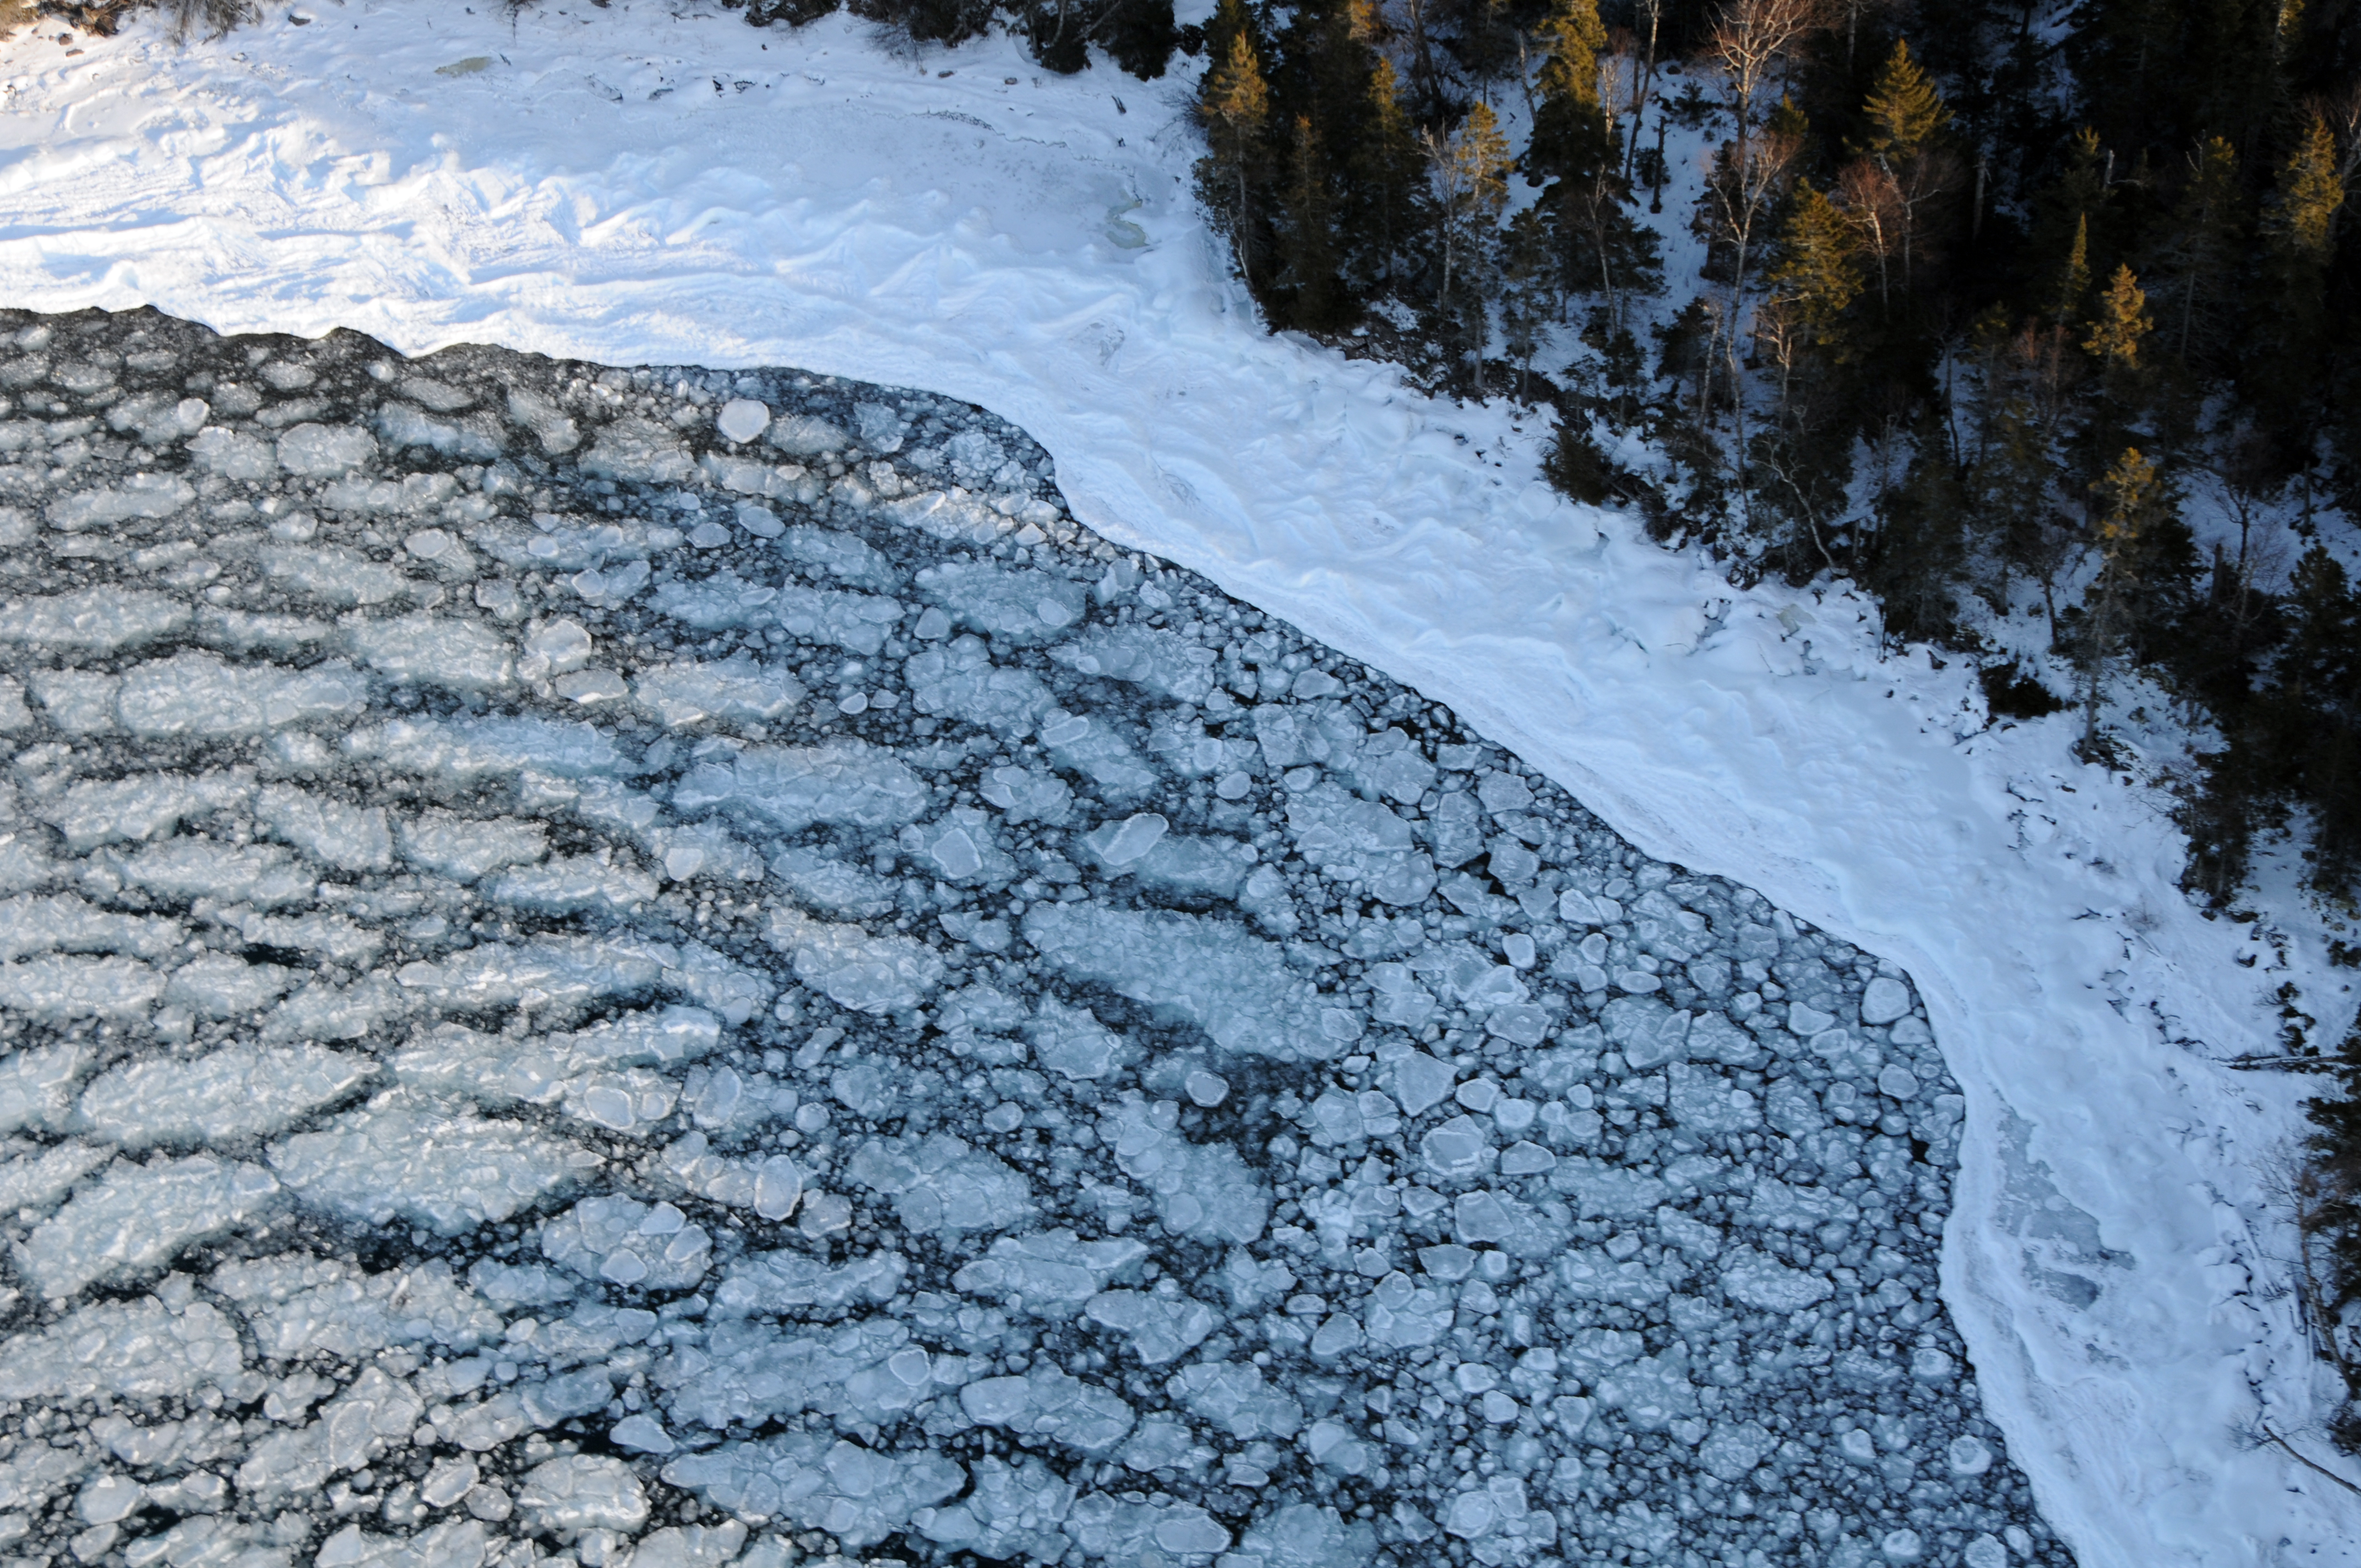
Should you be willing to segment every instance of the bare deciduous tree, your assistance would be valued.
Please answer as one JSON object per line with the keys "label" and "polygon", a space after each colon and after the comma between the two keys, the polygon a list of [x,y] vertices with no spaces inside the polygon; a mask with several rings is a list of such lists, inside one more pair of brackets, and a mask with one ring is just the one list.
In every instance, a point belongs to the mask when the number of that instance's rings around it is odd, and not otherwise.
{"label": "bare deciduous tree", "polygon": [[1860,236],[1861,247],[1876,260],[1880,310],[1885,310],[1889,297],[1889,261],[1901,245],[1908,223],[1906,205],[1896,181],[1888,171],[1864,159],[1848,165],[1839,175],[1835,197]]}
{"label": "bare deciduous tree", "polygon": [[1720,71],[1720,90],[1734,117],[1738,164],[1747,163],[1754,108],[1771,74],[1801,41],[1824,24],[1819,0],[1729,0],[1717,16],[1709,45],[1709,56]]}

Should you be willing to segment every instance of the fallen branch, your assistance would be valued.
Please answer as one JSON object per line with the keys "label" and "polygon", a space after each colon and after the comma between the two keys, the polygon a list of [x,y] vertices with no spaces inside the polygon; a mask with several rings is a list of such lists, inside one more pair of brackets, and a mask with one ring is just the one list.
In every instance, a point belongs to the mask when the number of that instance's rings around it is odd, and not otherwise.
{"label": "fallen branch", "polygon": [[2258,1420],[2256,1426],[2263,1437],[2305,1466],[2357,1496],[2361,1496],[2361,1486],[2333,1472],[2301,1453],[2266,1424]]}
{"label": "fallen branch", "polygon": [[2230,1058],[2214,1058],[2216,1065],[2241,1070],[2274,1070],[2292,1072],[2329,1072],[2342,1069],[2351,1065],[2339,1058],[2310,1057],[2290,1057],[2265,1053]]}

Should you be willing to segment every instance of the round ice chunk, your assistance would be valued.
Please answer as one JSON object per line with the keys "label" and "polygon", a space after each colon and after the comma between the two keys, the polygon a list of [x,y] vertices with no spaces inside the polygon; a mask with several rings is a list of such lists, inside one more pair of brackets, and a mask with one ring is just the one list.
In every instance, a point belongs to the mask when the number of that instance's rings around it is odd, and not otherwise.
{"label": "round ice chunk", "polygon": [[1954,1440],[1949,1446],[1946,1456],[1949,1470],[1955,1475],[1964,1477],[1981,1475],[1991,1468],[1993,1459],[1991,1448],[1980,1439],[1971,1436],[1964,1436]]}
{"label": "round ice chunk", "polygon": [[761,434],[771,422],[771,411],[763,402],[741,397],[725,402],[716,420],[716,426],[724,438],[735,444],[750,442]]}
{"label": "round ice chunk", "polygon": [[1895,1100],[1907,1101],[1916,1096],[1920,1087],[1917,1078],[1907,1069],[1897,1064],[1885,1066],[1878,1075],[1877,1083],[1880,1092]]}
{"label": "round ice chunk", "polygon": [[1887,1024],[1906,1014],[1911,1007],[1908,988],[1901,981],[1891,977],[1880,976],[1871,981],[1865,990],[1861,1005],[1862,1023],[1873,1025]]}
{"label": "round ice chunk", "polygon": [[1924,1555],[1922,1540],[1916,1531],[1905,1529],[1890,1531],[1882,1541],[1882,1552],[1888,1562],[1898,1563],[1908,1563],[1919,1562]]}
{"label": "round ice chunk", "polygon": [[1189,1074],[1184,1086],[1191,1100],[1200,1106],[1209,1108],[1219,1104],[1227,1096],[1228,1082],[1218,1075],[1200,1069]]}

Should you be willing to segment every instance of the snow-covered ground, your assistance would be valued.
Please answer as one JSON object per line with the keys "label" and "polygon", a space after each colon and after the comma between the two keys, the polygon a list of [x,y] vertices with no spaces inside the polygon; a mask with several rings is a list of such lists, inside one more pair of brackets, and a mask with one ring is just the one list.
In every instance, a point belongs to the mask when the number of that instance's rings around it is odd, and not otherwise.
{"label": "snow-covered ground", "polygon": [[2335,1469],[2307,1425],[2325,1406],[2301,1338],[2266,1183],[2269,1157],[2299,1130],[2292,1083],[2209,1065],[2268,1045],[2278,1020],[2246,927],[2202,920],[2174,889],[2180,850],[2158,800],[2070,762],[2065,724],[1986,730],[1967,670],[1879,659],[1857,605],[1773,589],[1733,595],[1702,563],[1650,546],[1629,520],[1564,506],[1535,482],[1533,427],[1507,408],[1460,410],[1408,392],[1388,370],[1258,332],[1184,199],[1192,142],[1175,82],[1044,77],[1005,44],[897,60],[839,22],[797,36],[749,29],[731,15],[548,4],[516,16],[307,2],[225,40],[176,49],[144,23],[118,40],[8,44],[0,194],[0,300],[38,310],[148,303],[233,331],[366,331],[409,353],[477,341],[624,364],[788,365],[939,391],[984,404],[1043,443],[1075,514],[1108,537],[1163,554],[1441,701],[1555,779],[1648,853],[1730,879],[1909,970],[1969,1104],[1944,1281],[1986,1401],[2058,1530],[2087,1565],[2356,1561],[2355,1497],[2238,1432],[2261,1419]]}

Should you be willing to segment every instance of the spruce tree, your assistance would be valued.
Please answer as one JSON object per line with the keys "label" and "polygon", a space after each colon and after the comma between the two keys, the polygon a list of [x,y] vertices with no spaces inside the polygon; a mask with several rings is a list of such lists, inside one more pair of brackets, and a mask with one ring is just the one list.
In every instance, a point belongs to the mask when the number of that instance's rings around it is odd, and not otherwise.
{"label": "spruce tree", "polygon": [[1403,269],[1398,259],[1412,234],[1421,226],[1418,207],[1422,159],[1416,133],[1402,98],[1400,84],[1391,63],[1380,55],[1368,74],[1362,104],[1361,137],[1351,160],[1353,207],[1347,217],[1364,280],[1396,285]]}
{"label": "spruce tree", "polygon": [[1284,196],[1285,222],[1280,239],[1281,271],[1278,282],[1289,294],[1287,313],[1291,324],[1311,331],[1329,331],[1343,324],[1348,303],[1340,275],[1340,258],[1334,225],[1334,203],[1329,188],[1318,134],[1308,115],[1295,116]]}
{"label": "spruce tree", "polygon": [[1928,246],[1921,235],[1929,229],[1933,214],[1957,183],[1958,162],[1947,148],[1945,133],[1953,116],[1930,78],[1911,55],[1906,41],[1899,40],[1880,71],[1862,108],[1870,134],[1852,150],[1880,171],[1895,216],[1893,237],[1899,249],[1905,291],[1913,286],[1916,263]]}
{"label": "spruce tree", "polygon": [[[2114,257],[2113,191],[2107,181],[2109,157],[2094,131],[2086,126],[2070,140],[2065,172],[2033,196],[2031,227],[2026,247],[2027,269],[2053,322],[2070,329],[2080,324],[2089,281],[2098,260]],[[2074,284],[2070,298],[2064,298],[2067,284]]]}
{"label": "spruce tree", "polygon": [[1793,305],[1810,347],[1825,364],[1840,364],[1850,357],[1850,334],[1845,315],[1864,288],[1852,226],[1846,214],[1807,181],[1796,182],[1779,239],[1778,258],[1769,278],[1775,292]]}
{"label": "spruce tree", "polygon": [[1241,275],[1251,289],[1259,281],[1260,246],[1257,227],[1261,219],[1259,189],[1267,181],[1268,155],[1267,134],[1271,102],[1251,32],[1241,0],[1224,0],[1215,21],[1228,36],[1225,54],[1202,82],[1198,110],[1206,126],[1210,152],[1196,167],[1200,195],[1217,223],[1230,236]]}
{"label": "spruce tree", "polygon": [[2098,717],[2104,674],[2121,646],[2138,582],[2143,538],[2153,523],[2164,492],[2158,470],[2136,447],[2125,447],[2091,488],[2103,504],[2093,527],[2093,542],[2101,562],[2098,576],[2086,595],[2082,649],[2084,726],[2080,749],[2085,761],[2100,760]]}
{"label": "spruce tree", "polygon": [[2051,307],[2052,320],[2062,328],[2081,318],[2082,303],[2089,294],[2091,283],[2087,214],[2078,220],[2059,280]]}
{"label": "spruce tree", "polygon": [[1435,195],[1442,265],[1437,305],[1446,328],[1454,316],[1462,317],[1474,364],[1475,384],[1480,396],[1483,381],[1482,356],[1488,332],[1488,284],[1492,260],[1499,242],[1498,217],[1507,200],[1506,180],[1514,163],[1491,106],[1480,102],[1472,107],[1458,130],[1445,139],[1428,132],[1427,146]]}
{"label": "spruce tree", "polygon": [[2220,345],[2220,323],[2227,313],[2229,287],[2238,257],[2243,206],[2235,150],[2224,137],[2207,137],[2190,159],[2190,178],[2177,203],[2159,255],[2169,291],[2168,298],[2169,351],[2185,368]]}
{"label": "spruce tree", "polygon": [[2335,222],[2345,196],[2336,164],[2334,140],[2323,117],[2311,115],[2282,162],[2263,221],[2263,289],[2257,303],[2256,356],[2248,378],[2255,400],[2292,468],[2306,466],[2313,431],[2324,405],[2323,352],[2327,336],[2327,281],[2334,248]]}
{"label": "spruce tree", "polygon": [[1519,400],[1532,402],[1532,363],[1546,328],[1560,314],[1560,271],[1553,249],[1552,237],[1539,206],[1521,211],[1510,224],[1501,257],[1501,323],[1505,350],[1519,370]]}
{"label": "spruce tree", "polygon": [[2012,576],[2020,569],[2030,575],[2042,590],[2044,614],[2054,642],[2058,631],[2057,579],[2071,543],[2059,524],[2059,511],[2053,498],[2056,476],[2052,444],[2036,409],[2022,397],[2000,397],[1995,388],[1988,390],[1976,458],[1968,485],[1975,502],[1971,516],[1988,539],[1993,571],[1991,594],[1996,609],[2008,610]]}
{"label": "spruce tree", "polygon": [[2323,115],[2312,114],[2282,165],[2265,231],[2268,250],[2285,272],[2324,273],[2330,257],[2335,219],[2345,196],[2338,174],[2334,139]]}
{"label": "spruce tree", "polygon": [[2316,817],[2314,883],[2329,893],[2347,894],[2361,865],[2361,613],[2345,569],[2324,545],[2315,542],[2299,562],[2288,592],[2289,640],[2273,664],[2273,751],[2280,765],[2299,776]]}
{"label": "spruce tree", "polygon": [[1598,54],[1607,42],[1595,0],[1556,0],[1537,32],[1546,51],[1538,80],[1533,128],[1524,162],[1526,176],[1538,183],[1552,180],[1582,180],[1614,162],[1615,147],[1599,93]]}
{"label": "spruce tree", "polygon": [[2147,311],[2147,297],[2128,265],[2120,265],[2116,270],[2091,321],[2081,347],[2100,362],[2104,375],[2126,384],[2141,371],[2141,345],[2155,326]]}
{"label": "spruce tree", "polygon": [[1115,0],[1104,25],[1104,36],[1108,51],[1124,71],[1145,81],[1163,77],[1178,36],[1172,0]]}
{"label": "spruce tree", "polygon": [[1857,150],[1893,170],[1920,157],[1951,121],[1951,115],[1928,76],[1912,57],[1905,40],[1899,40],[1881,70],[1864,104],[1863,114],[1871,130]]}

